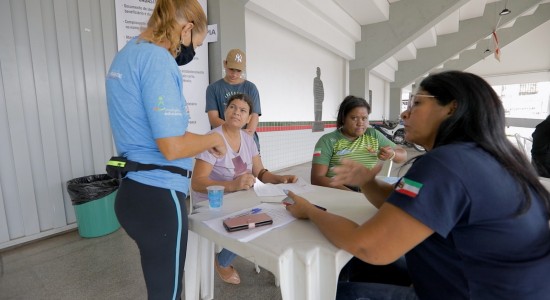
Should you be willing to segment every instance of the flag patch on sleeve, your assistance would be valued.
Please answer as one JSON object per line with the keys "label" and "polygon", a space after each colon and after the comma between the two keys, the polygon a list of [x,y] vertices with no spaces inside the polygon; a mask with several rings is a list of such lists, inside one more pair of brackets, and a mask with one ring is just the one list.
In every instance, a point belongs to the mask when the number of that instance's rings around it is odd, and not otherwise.
{"label": "flag patch on sleeve", "polygon": [[321,149],[315,149],[313,155],[315,157],[317,157],[321,156]]}
{"label": "flag patch on sleeve", "polygon": [[423,185],[424,184],[403,177],[401,181],[396,185],[395,191],[411,197],[416,197]]}

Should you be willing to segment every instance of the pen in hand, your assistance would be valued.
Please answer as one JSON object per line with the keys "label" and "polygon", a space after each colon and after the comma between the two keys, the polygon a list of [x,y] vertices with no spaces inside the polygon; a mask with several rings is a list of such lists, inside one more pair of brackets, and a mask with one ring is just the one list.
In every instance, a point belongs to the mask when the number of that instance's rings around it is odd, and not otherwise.
{"label": "pen in hand", "polygon": [[[284,204],[286,206],[294,204],[294,200],[292,198],[288,197],[286,197],[286,198],[282,200],[282,204]],[[319,209],[323,210],[324,211],[328,210],[327,209],[321,206],[313,204],[313,205]]]}
{"label": "pen in hand", "polygon": [[321,206],[315,205],[314,203],[314,206],[324,211],[328,210],[327,209]]}

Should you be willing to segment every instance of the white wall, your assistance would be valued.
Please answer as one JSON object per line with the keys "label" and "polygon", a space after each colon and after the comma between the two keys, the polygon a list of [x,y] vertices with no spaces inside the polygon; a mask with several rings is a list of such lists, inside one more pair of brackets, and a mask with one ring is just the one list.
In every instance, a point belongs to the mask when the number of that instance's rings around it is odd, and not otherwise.
{"label": "white wall", "polygon": [[75,216],[71,201],[66,191],[66,181],[78,177],[94,174],[104,173],[105,163],[113,152],[113,146],[106,108],[104,81],[106,70],[116,52],[114,17],[114,0],[83,0],[35,1],[5,0],[0,3],[0,102],[0,249],[52,234],[75,227]]}
{"label": "white wall", "polygon": [[324,86],[323,121],[335,120],[338,106],[345,95],[345,84],[348,75],[346,69],[347,61],[341,57],[261,16],[247,9],[246,14],[246,28],[247,78],[256,84],[260,92],[262,111],[261,122],[276,121],[303,121],[314,120],[313,103],[313,80],[316,75],[316,68],[321,67],[321,79]]}
{"label": "white wall", "polygon": [[264,166],[270,170],[278,170],[304,163],[311,161],[314,148],[316,143],[322,135],[334,130],[334,128],[329,128],[322,132],[313,132],[310,130],[297,130],[290,132],[286,131],[262,132],[259,135],[261,146],[261,155]]}
{"label": "white wall", "polygon": [[373,101],[372,102],[372,110],[369,116],[369,120],[380,120],[389,115],[389,93],[388,89],[389,83],[377,76],[370,74],[369,77],[369,90],[372,90]]}
{"label": "white wall", "polygon": [[[321,68],[321,78],[324,88],[323,121],[335,121],[339,104],[346,95],[347,79],[347,60],[315,43],[267,19],[251,10],[246,10],[246,30],[247,78],[256,84],[260,93],[262,111],[261,122],[314,121],[314,109],[313,80],[316,75],[316,67]],[[268,169],[276,170],[310,161],[312,156],[314,146],[320,136],[335,129],[328,128],[323,132],[313,132],[309,130],[290,130],[270,132],[263,132],[259,133],[263,163]]]}

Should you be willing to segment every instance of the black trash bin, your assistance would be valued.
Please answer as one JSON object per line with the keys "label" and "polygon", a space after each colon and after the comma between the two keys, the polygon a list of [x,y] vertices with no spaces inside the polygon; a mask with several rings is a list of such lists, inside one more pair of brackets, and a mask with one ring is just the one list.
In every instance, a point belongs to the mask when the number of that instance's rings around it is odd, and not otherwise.
{"label": "black trash bin", "polygon": [[103,236],[112,233],[120,228],[114,209],[114,203],[119,185],[119,180],[113,178],[106,174],[98,174],[72,179],[67,182],[67,190],[71,198],[75,211],[79,234],[86,238]]}

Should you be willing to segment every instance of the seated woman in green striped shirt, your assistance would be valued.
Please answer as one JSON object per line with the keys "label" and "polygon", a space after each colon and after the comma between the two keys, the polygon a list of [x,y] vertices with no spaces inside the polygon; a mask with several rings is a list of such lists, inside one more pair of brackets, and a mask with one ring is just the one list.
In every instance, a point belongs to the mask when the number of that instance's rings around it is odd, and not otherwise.
{"label": "seated woman in green striped shirt", "polygon": [[[371,111],[370,105],[365,99],[349,95],[345,98],[339,108],[336,124],[338,129],[330,133],[323,135],[316,144],[312,159],[311,184],[322,186],[335,187],[330,185],[330,178],[335,175],[332,171],[332,167],[337,166],[342,158],[348,158],[361,163],[368,168],[372,168],[380,160],[384,161],[390,159],[397,163],[404,162],[407,158],[407,152],[402,148],[396,145],[382,134],[373,128],[369,128],[368,117]],[[347,190],[359,190],[354,187],[342,185],[336,187]]]}

